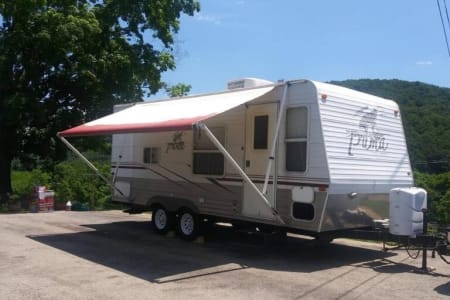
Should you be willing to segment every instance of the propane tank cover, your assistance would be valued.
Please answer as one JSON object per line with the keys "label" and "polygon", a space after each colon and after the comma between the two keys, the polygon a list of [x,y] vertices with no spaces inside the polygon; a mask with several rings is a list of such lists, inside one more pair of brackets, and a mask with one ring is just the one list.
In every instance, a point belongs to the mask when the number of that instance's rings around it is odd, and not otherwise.
{"label": "propane tank cover", "polygon": [[423,233],[423,218],[424,218],[422,210],[427,208],[427,193],[424,189],[416,187],[410,187],[406,188],[395,188],[390,191],[389,202],[389,207],[390,223],[389,232],[394,235],[411,236],[415,236]]}

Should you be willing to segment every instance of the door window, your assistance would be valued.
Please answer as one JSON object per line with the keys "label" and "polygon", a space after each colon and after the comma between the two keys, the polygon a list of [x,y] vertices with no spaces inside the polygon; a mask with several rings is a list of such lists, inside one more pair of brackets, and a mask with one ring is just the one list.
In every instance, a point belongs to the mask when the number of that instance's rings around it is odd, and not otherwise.
{"label": "door window", "polygon": [[267,115],[263,115],[261,116],[255,116],[254,119],[254,127],[253,148],[255,149],[267,149],[268,147],[268,128],[269,116]]}

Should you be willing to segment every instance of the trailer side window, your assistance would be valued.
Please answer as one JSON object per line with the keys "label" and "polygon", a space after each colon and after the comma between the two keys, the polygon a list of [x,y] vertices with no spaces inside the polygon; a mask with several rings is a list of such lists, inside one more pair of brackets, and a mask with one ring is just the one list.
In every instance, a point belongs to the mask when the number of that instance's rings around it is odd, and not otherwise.
{"label": "trailer side window", "polygon": [[[214,145],[205,134],[200,131],[194,132],[193,170],[193,174],[210,175],[223,175],[224,171],[224,158],[222,154]],[[221,143],[223,146],[225,143],[225,127],[211,127],[210,130],[214,135]]]}
{"label": "trailer side window", "polygon": [[291,171],[302,172],[306,171],[307,147],[307,107],[295,107],[287,109],[286,114],[286,135],[285,139],[286,153],[286,170]]}
{"label": "trailer side window", "polygon": [[147,147],[143,149],[143,162],[144,164],[148,164],[153,163],[151,164],[157,163],[159,162],[160,150],[160,148],[156,147]]}

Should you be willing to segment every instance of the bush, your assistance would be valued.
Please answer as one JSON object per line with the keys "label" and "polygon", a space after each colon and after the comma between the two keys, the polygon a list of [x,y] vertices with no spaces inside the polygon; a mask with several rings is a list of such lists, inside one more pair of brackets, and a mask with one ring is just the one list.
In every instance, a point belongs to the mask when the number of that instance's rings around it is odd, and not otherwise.
{"label": "bush", "polygon": [[26,195],[33,191],[34,187],[39,186],[44,186],[51,187],[51,176],[47,173],[39,169],[37,169],[30,171],[12,171],[12,186],[15,194],[20,195]]}
{"label": "bush", "polygon": [[20,203],[22,208],[28,209],[28,207],[34,191],[37,186],[46,186],[50,188],[52,187],[51,182],[51,176],[47,173],[39,169],[36,169],[31,171],[12,171],[12,183],[13,193],[9,198],[10,203]]}
{"label": "bush", "polygon": [[439,174],[429,174],[425,173],[415,172],[415,178],[416,186],[419,186],[427,190],[428,194],[428,205],[432,219],[436,220],[442,225],[446,225],[450,224],[450,172],[443,173]]}
{"label": "bush", "polygon": [[[116,207],[111,202],[111,188],[81,161],[73,159],[59,163],[55,166],[54,171],[50,174],[38,169],[30,171],[12,171],[12,181],[13,193],[9,198],[11,203],[20,203],[22,208],[28,209],[31,200],[36,186],[44,186],[55,191],[55,206],[64,207],[67,201],[71,201],[76,206],[77,202],[80,207],[94,209],[112,208]],[[97,162],[95,164],[102,174],[108,176],[110,169],[110,162]]]}
{"label": "bush", "polygon": [[[73,204],[78,203],[82,204],[91,208],[104,208],[107,203],[111,201],[111,189],[99,176],[82,162],[78,160],[67,160],[56,165],[53,175],[53,180],[56,193],[56,201],[65,203],[70,200]],[[95,164],[102,174],[109,174],[110,164],[104,162]]]}

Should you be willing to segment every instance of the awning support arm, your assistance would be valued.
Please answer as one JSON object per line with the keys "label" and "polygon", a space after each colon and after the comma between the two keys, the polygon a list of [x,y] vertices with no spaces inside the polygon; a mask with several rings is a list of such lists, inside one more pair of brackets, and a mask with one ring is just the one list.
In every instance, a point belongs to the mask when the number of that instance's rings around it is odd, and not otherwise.
{"label": "awning support arm", "polygon": [[282,116],[286,104],[287,92],[289,84],[289,82],[286,82],[285,84],[278,114],[276,126],[274,136],[272,141],[270,154],[268,159],[268,163],[265,176],[264,184],[262,192],[265,196],[267,193],[267,191],[269,179],[272,168],[273,163],[275,159],[275,154],[281,123]]}
{"label": "awning support arm", "polygon": [[118,157],[118,161],[117,161],[114,173],[112,180],[112,184],[115,185],[116,180],[118,172],[119,169],[122,156],[123,155],[119,155]]}
{"label": "awning support arm", "polygon": [[261,192],[244,171],[230,154],[204,123],[198,123],[199,128],[203,130],[211,141],[240,174],[244,180],[248,183],[257,194],[271,210],[274,216],[276,216],[278,220],[281,224],[285,224],[279,215],[277,211],[273,208],[268,200]]}
{"label": "awning support arm", "polygon": [[122,195],[123,196],[125,196],[120,189],[119,189],[109,180],[102,174],[100,172],[87,158],[70,143],[62,136],[58,133],[57,136],[73,153],[77,156],[90,168],[95,172],[97,176],[98,176],[107,184]]}

